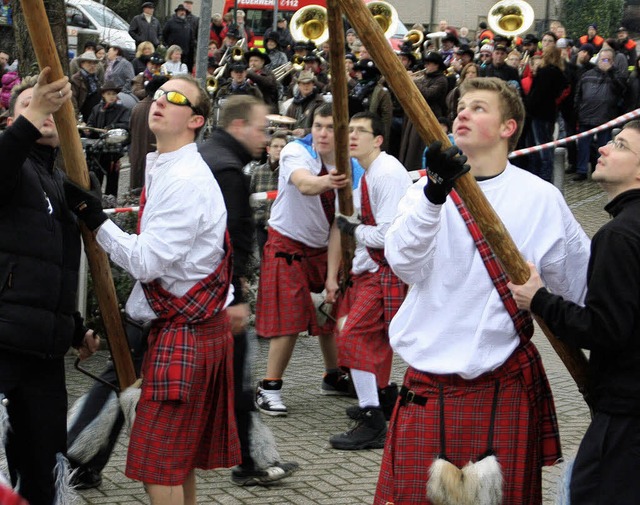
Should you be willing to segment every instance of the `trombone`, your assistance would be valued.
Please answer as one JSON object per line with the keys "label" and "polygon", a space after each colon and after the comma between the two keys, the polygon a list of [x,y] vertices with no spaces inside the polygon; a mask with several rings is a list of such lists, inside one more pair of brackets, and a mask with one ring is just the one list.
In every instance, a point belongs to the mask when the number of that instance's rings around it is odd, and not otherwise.
{"label": "trombone", "polygon": [[244,43],[244,39],[239,39],[234,46],[228,47],[220,61],[221,65],[214,71],[213,76],[216,80],[217,79],[221,78],[224,74],[227,66],[230,60],[237,61],[241,61],[244,57],[244,52],[242,48],[242,44]]}
{"label": "trombone", "polygon": [[294,55],[292,61],[286,63],[272,70],[275,76],[277,81],[282,81],[286,76],[295,71],[295,72],[303,70],[304,66],[304,58],[299,55]]}

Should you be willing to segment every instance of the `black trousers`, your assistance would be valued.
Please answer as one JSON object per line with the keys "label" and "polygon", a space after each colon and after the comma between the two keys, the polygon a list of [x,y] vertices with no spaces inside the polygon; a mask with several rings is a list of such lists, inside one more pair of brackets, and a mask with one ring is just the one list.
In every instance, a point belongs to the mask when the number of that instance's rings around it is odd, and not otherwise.
{"label": "black trousers", "polygon": [[[112,393],[113,389],[100,382],[95,382],[88,394],[83,408],[72,425],[68,427],[68,443],[70,447],[81,433],[99,414]],[[90,468],[100,473],[108,462],[116,443],[125,421],[123,413],[119,410],[118,417],[109,435],[108,441],[91,460],[81,465],[78,461],[69,460],[73,467]],[[138,377],[146,348],[147,328],[131,321],[126,321],[125,326],[127,337],[132,354],[135,372]],[[100,377],[111,384],[117,384],[117,377],[113,363],[110,363]]]}
{"label": "black trousers", "polygon": [[251,470],[255,469],[255,463],[250,452],[250,437],[251,413],[256,409],[254,401],[255,391],[252,382],[252,374],[250,363],[247,356],[249,344],[247,331],[242,332],[234,335],[234,392],[236,421],[241,448],[242,461],[241,466],[246,469]]}
{"label": "black trousers", "polygon": [[640,504],[640,480],[637,473],[640,468],[640,417],[622,416],[614,416],[599,412],[594,417],[580,445],[575,461],[571,479],[570,492],[572,505],[621,505]]}
{"label": "black trousers", "polygon": [[19,493],[32,505],[52,505],[55,497],[55,477],[56,453],[66,454],[66,428],[67,396],[65,384],[64,358],[48,360],[30,357],[3,351],[0,354],[0,393],[4,394],[9,402],[7,408],[10,425],[7,438],[6,452],[12,484],[15,487],[19,479]]}

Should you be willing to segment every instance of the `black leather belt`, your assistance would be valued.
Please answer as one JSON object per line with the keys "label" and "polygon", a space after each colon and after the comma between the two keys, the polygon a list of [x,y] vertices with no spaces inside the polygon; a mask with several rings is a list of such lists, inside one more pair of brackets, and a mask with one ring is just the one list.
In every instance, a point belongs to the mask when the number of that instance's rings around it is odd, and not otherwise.
{"label": "black leather belt", "polygon": [[275,258],[284,258],[287,262],[288,265],[291,266],[293,262],[293,261],[297,261],[301,262],[304,256],[296,253],[292,253],[292,254],[284,252],[276,252],[275,254]]}
{"label": "black leather belt", "polygon": [[429,398],[417,395],[414,391],[409,389],[403,385],[400,390],[399,395],[401,399],[400,402],[401,406],[404,406],[410,403],[413,403],[420,406],[425,406]]}

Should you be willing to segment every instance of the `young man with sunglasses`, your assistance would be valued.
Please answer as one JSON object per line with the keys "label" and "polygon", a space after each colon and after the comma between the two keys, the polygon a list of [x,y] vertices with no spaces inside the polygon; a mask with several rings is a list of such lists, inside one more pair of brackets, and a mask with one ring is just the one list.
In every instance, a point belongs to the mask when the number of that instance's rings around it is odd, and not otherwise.
{"label": "young man with sunglasses", "polygon": [[102,210],[98,187],[89,192],[69,183],[65,187],[70,206],[97,236],[97,240],[114,262],[129,272],[137,281],[126,304],[127,316],[138,323],[151,322],[147,353],[142,368],[144,380],[130,439],[126,475],[144,483],[153,505],[194,505],[196,501],[195,468],[229,467],[239,462],[239,447],[233,407],[233,343],[226,307],[232,298],[230,248],[227,237],[227,214],[220,189],[194,142],[210,111],[210,100],[198,82],[188,76],[178,76],[161,86],[155,94],[149,115],[149,125],[157,139],[157,151],[148,154],[138,234],[128,234],[109,221]]}
{"label": "young man with sunglasses", "polygon": [[632,121],[626,125],[614,141],[600,148],[600,157],[591,178],[600,184],[610,200],[604,208],[614,218],[599,230],[593,238],[587,276],[588,290],[583,307],[548,291],[536,268],[530,263],[531,277],[523,286],[509,285],[518,307],[540,316],[558,338],[572,345],[590,350],[588,397],[595,414],[580,446],[573,467],[570,487],[571,503],[599,503],[610,505],[640,503],[640,482],[635,475],[640,463],[640,382],[638,375],[640,361],[640,121]]}
{"label": "young man with sunglasses", "polygon": [[[438,142],[430,146],[427,156],[429,175],[413,185],[399,204],[398,213],[385,237],[385,256],[395,274],[412,287],[389,328],[390,344],[409,365],[389,430],[374,504],[425,502],[425,489],[429,499],[452,492],[473,496],[480,491],[503,497],[494,503],[540,505],[542,501],[542,466],[554,464],[561,455],[553,398],[539,354],[531,341],[534,326],[526,314],[518,312],[508,294],[506,276],[454,187],[455,180],[469,170],[523,255],[535,262],[555,292],[579,302],[584,295],[589,241],[568,208],[560,192],[550,184],[508,163],[507,155],[516,145],[524,119],[524,107],[517,91],[498,78],[477,78],[463,82],[453,131],[456,146],[443,150]],[[481,486],[474,487],[474,477],[481,472]],[[485,503],[469,497],[464,503]]]}
{"label": "young man with sunglasses", "polygon": [[[413,182],[400,161],[381,150],[384,139],[384,123],[378,115],[368,111],[355,114],[349,124],[349,139],[350,155],[358,161],[365,171],[353,196],[354,204],[359,220],[351,220],[341,216],[336,217],[337,228],[356,239],[356,248],[352,266],[351,280],[338,309],[338,321],[345,321],[337,336],[339,366],[349,368],[359,405],[347,408],[347,415],[358,422],[349,431],[330,437],[330,443],[335,449],[352,450],[384,447],[387,430],[386,421],[390,416],[398,394],[397,384],[389,384],[393,354],[388,337],[388,325],[406,295],[406,285],[394,275],[384,257],[384,236],[397,212],[397,205]],[[329,267],[330,272],[338,272],[339,264]]]}
{"label": "young man with sunglasses", "polygon": [[324,325],[319,324],[311,293],[319,293],[326,289],[327,301],[334,302],[338,289],[335,273],[327,270],[327,255],[340,255],[339,230],[332,226],[335,214],[336,189],[345,187],[349,182],[345,175],[338,174],[336,169],[332,109],[331,104],[325,104],[314,111],[311,135],[288,144],[282,151],[277,197],[272,207],[267,242],[264,248],[256,310],[256,331],[258,335],[270,339],[266,376],[258,385],[256,393],[256,405],[261,412],[273,416],[287,416],[288,410],[282,400],[283,375],[289,363],[299,333],[307,331],[312,335],[318,335],[326,372],[321,384],[321,394],[342,395],[349,393],[348,377],[337,368],[337,352],[331,320]]}

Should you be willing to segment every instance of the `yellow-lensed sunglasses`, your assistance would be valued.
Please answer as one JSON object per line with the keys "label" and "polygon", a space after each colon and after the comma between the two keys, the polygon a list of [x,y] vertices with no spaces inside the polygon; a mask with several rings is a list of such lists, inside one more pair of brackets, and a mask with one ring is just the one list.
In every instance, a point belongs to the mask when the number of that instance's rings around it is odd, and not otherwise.
{"label": "yellow-lensed sunglasses", "polygon": [[187,106],[191,108],[194,113],[198,114],[197,110],[185,95],[177,91],[170,91],[159,89],[153,94],[153,101],[157,100],[163,96],[165,96],[167,101],[172,104],[179,106]]}

